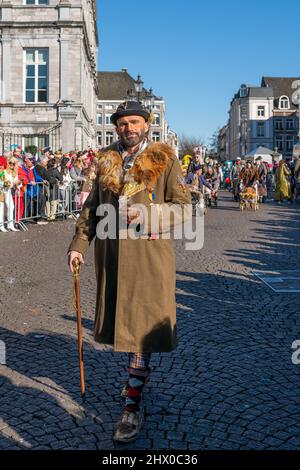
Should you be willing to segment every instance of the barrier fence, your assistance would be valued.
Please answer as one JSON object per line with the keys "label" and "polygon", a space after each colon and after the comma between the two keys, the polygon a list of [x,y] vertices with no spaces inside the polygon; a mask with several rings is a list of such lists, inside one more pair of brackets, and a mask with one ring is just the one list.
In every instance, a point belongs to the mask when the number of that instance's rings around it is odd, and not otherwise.
{"label": "barrier fence", "polygon": [[2,199],[0,195],[0,230],[7,225],[8,230],[17,224],[23,231],[28,231],[28,223],[41,220],[54,220],[57,218],[64,218],[70,216],[76,219],[76,215],[80,212],[83,204],[83,198],[81,192],[81,185],[75,181],[65,185],[38,183],[30,183],[23,188],[13,189],[10,187],[1,187]]}

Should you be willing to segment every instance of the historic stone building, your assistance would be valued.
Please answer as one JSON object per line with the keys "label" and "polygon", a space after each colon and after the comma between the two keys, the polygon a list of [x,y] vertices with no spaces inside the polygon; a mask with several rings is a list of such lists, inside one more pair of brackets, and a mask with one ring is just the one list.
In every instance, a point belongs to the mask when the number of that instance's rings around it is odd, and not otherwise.
{"label": "historic stone building", "polygon": [[151,89],[149,90],[143,87],[138,97],[135,89],[137,81],[128,73],[127,69],[123,69],[119,72],[113,72],[105,71],[98,72],[98,90],[97,113],[97,144],[98,148],[107,146],[116,141],[118,137],[115,130],[115,126],[111,124],[110,117],[119,105],[126,99],[135,99],[139,98],[145,105],[151,108],[154,117],[149,136],[152,141],[167,143],[172,146],[178,155],[178,141],[176,133],[171,130],[167,122],[165,112],[165,102],[163,98],[154,95]]}
{"label": "historic stone building", "polygon": [[13,144],[27,145],[32,144],[40,148],[49,145],[55,150],[61,148],[65,151],[73,149],[83,149],[96,144],[97,63],[98,41],[96,18],[96,0],[0,0],[0,70],[1,78],[0,101],[0,151],[7,149]]}
{"label": "historic stone building", "polygon": [[221,152],[221,147],[226,149],[226,157],[234,161],[238,157],[242,158],[250,152],[260,146],[277,151],[286,159],[292,158],[294,146],[298,138],[299,128],[299,105],[295,104],[293,97],[296,94],[295,87],[300,81],[300,77],[263,77],[259,87],[253,86],[242,85],[231,101],[228,125],[222,128],[219,135],[220,148]]}

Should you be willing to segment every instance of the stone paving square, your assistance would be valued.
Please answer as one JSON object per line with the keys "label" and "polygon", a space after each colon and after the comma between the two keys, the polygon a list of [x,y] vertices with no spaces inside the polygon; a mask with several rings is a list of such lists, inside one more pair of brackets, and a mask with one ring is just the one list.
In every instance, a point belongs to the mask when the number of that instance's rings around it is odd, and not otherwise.
{"label": "stone paving square", "polygon": [[300,270],[283,270],[275,272],[262,272],[254,271],[253,274],[259,278],[263,282],[275,292],[280,293],[300,293]]}
{"label": "stone paving square", "polygon": [[300,204],[278,206],[274,203],[262,204],[257,212],[241,213],[229,193],[221,191],[219,207],[210,209],[205,217],[205,239],[203,249],[197,252],[185,251],[183,241],[176,241],[177,265],[177,313],[179,344],[172,354],[154,354],[152,361],[153,372],[144,393],[145,422],[138,440],[132,444],[118,445],[112,441],[113,429],[124,408],[120,393],[126,379],[126,355],[102,347],[93,341],[93,326],[95,299],[95,279],[92,246],[89,251],[80,278],[86,389],[86,402],[81,401],[78,363],[76,316],[72,304],[73,280],[67,269],[66,251],[74,232],[75,220],[59,221],[44,226],[30,225],[28,232],[1,234],[0,338],[6,349],[6,364],[0,365],[0,449],[64,449],[225,450],[300,450],[300,366],[292,363],[293,345],[300,337],[299,292],[275,292],[252,273],[261,272],[300,271]]}

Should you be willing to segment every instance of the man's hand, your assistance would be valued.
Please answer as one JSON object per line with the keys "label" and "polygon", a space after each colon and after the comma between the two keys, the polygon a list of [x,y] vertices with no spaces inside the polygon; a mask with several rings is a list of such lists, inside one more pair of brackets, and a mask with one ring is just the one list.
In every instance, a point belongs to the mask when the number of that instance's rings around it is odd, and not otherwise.
{"label": "man's hand", "polygon": [[84,260],[82,254],[78,252],[74,251],[72,251],[68,253],[68,265],[71,272],[72,274],[74,270],[73,264],[73,260],[76,258],[78,258],[80,264],[84,264]]}
{"label": "man's hand", "polygon": [[132,223],[133,222],[136,224],[142,224],[143,222],[143,213],[141,209],[129,206],[128,205],[127,217],[127,221],[128,225]]}

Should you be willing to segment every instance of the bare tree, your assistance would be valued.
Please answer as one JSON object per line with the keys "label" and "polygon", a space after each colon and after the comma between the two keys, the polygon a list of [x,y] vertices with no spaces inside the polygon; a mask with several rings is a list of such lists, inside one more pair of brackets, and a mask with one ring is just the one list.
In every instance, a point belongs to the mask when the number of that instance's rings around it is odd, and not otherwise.
{"label": "bare tree", "polygon": [[218,148],[219,136],[221,128],[219,126],[215,132],[214,132],[209,140],[209,152],[212,153],[216,153],[218,152]]}
{"label": "bare tree", "polygon": [[179,135],[179,157],[181,158],[185,155],[190,154],[188,155],[193,155],[193,148],[204,145],[204,141],[203,138],[199,137],[192,136],[188,136],[185,134],[181,134],[183,135]]}

